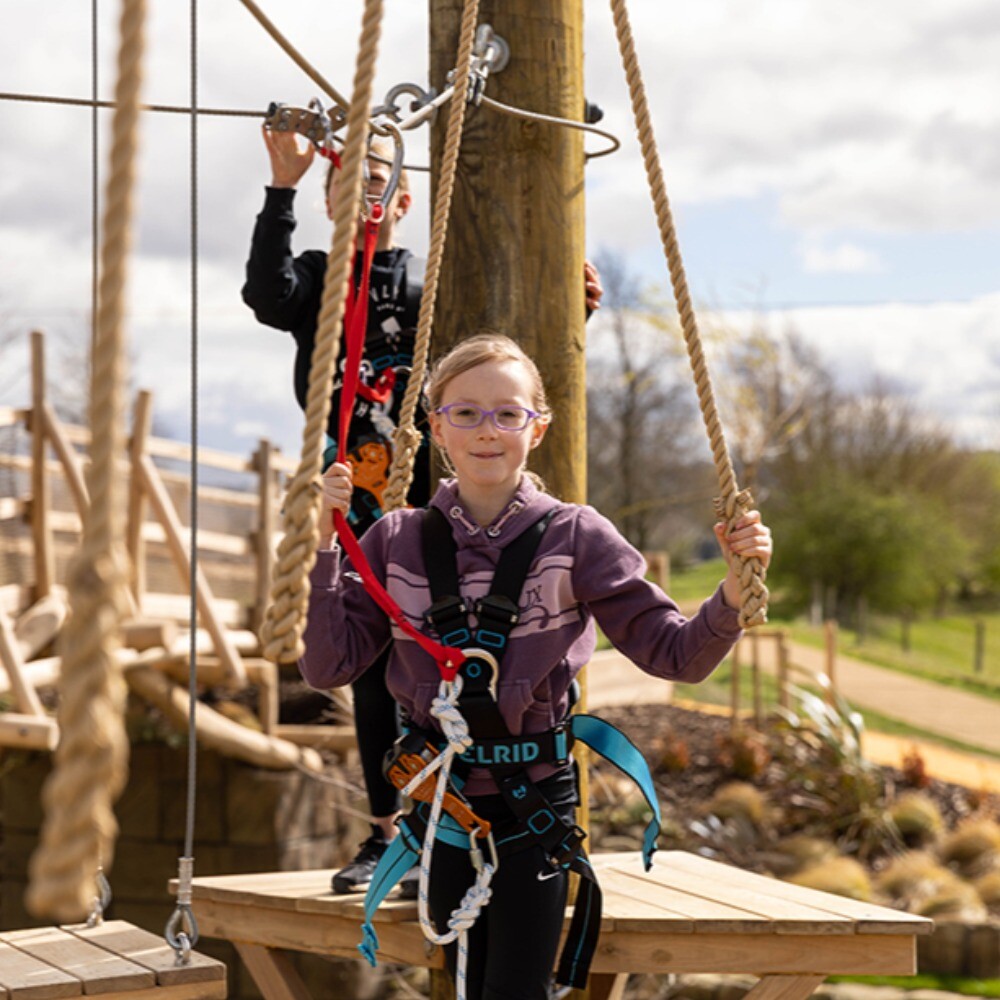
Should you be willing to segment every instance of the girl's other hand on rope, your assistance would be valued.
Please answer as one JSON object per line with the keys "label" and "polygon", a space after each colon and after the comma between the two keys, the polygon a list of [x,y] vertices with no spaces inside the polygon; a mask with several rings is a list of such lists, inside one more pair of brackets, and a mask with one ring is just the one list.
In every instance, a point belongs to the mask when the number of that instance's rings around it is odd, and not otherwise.
{"label": "girl's other hand on rope", "polygon": [[312,163],[315,155],[315,146],[307,140],[301,139],[295,132],[281,132],[268,128],[265,124],[262,128],[262,134],[270,159],[272,175],[270,187],[281,188],[295,188]]}
{"label": "girl's other hand on rope", "polygon": [[729,570],[723,584],[723,591],[727,604],[734,608],[739,608],[741,600],[741,586],[734,564],[733,555],[738,556],[744,560],[757,558],[765,570],[770,563],[773,550],[771,531],[762,521],[759,510],[751,510],[741,517],[729,534],[725,522],[719,522],[714,525],[714,530],[724,558],[729,566]]}
{"label": "girl's other hand on rope", "polygon": [[348,517],[353,490],[353,477],[351,468],[347,464],[333,463],[324,473],[322,481],[322,509],[320,517],[320,548],[327,549],[331,547],[334,534],[333,511],[339,511],[344,517]]}
{"label": "girl's other hand on rope", "polygon": [[600,302],[604,292],[597,267],[587,259],[584,264],[586,307],[589,312],[593,312],[600,308]]}

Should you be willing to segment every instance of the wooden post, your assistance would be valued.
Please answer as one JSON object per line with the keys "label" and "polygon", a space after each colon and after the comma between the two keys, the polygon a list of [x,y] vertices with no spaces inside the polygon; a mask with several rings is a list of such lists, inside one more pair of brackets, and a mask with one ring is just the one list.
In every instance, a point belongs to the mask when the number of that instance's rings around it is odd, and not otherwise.
{"label": "wooden post", "polygon": [[739,718],[741,694],[740,689],[740,673],[743,644],[742,640],[736,643],[731,652],[731,730],[735,731],[739,725]]}
{"label": "wooden post", "polygon": [[85,520],[89,505],[89,493],[83,469],[83,464],[64,433],[62,426],[51,405],[47,401],[42,404],[40,413],[41,425],[45,438],[50,442],[62,466],[65,479],[81,519]]}
{"label": "wooden post", "polygon": [[762,728],[763,716],[761,674],[759,642],[760,637],[757,631],[750,631],[751,653],[751,667],[753,691],[753,702],[754,726],[759,732]]}
{"label": "wooden post", "polygon": [[151,427],[152,415],[152,394],[144,389],[138,393],[133,413],[133,426],[129,446],[130,471],[126,538],[130,564],[130,582],[136,605],[140,608],[146,587],[145,547],[142,534],[142,528],[148,506],[139,468],[146,446]]}
{"label": "wooden post", "polygon": [[[532,464],[554,495],[574,503],[586,500],[586,448],[583,135],[577,130],[514,118],[483,105],[469,108],[459,162],[436,311],[434,356],[484,327],[515,338],[539,364],[554,414],[552,425]],[[479,17],[510,45],[510,64],[487,81],[486,96],[520,108],[577,120],[583,119],[583,0],[482,0]],[[430,83],[440,91],[455,64],[462,0],[430,0]],[[437,169],[443,153],[447,114],[441,113],[432,132],[432,165]]]}
{"label": "wooden post", "polygon": [[44,344],[44,334],[39,331],[32,331],[31,338],[32,403],[29,420],[29,428],[32,437],[31,508],[31,519],[35,558],[35,580],[34,601],[49,595],[55,579],[55,566],[52,533],[48,518],[48,512],[51,502],[51,487],[46,466],[46,445],[45,424],[43,416],[46,391]]}
{"label": "wooden post", "polygon": [[837,644],[837,622],[832,619],[827,619],[824,624],[825,652],[825,671],[829,680],[828,699],[833,702],[836,691],[836,666]]}
{"label": "wooden post", "polygon": [[778,631],[777,636],[778,647],[777,652],[778,701],[780,706],[786,710],[789,706],[788,674],[789,660],[788,644],[784,631]]}
{"label": "wooden post", "polygon": [[974,621],[975,634],[974,657],[973,667],[975,674],[981,674],[984,668],[985,656],[985,634],[986,630],[985,621],[978,619]]}
{"label": "wooden post", "polygon": [[253,464],[258,476],[258,519],[254,538],[256,553],[256,587],[255,604],[252,619],[252,626],[256,631],[263,622],[270,595],[271,576],[274,556],[275,473],[272,460],[273,448],[268,439],[260,439],[258,448],[254,456]]}

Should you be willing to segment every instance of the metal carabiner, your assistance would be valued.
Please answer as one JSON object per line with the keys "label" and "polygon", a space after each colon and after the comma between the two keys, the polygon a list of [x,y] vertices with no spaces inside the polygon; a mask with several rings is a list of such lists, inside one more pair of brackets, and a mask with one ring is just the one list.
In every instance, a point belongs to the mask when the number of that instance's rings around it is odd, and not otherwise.
{"label": "metal carabiner", "polygon": [[[481,829],[477,826],[469,832],[470,848],[470,861],[474,869],[478,873],[482,872],[484,867],[483,853],[477,842]],[[486,836],[492,868],[494,875],[500,866],[492,828]]]}
{"label": "metal carabiner", "polygon": [[370,151],[373,135],[369,134],[369,151],[363,165],[364,181],[361,214],[364,219],[375,218],[374,211],[377,205],[381,211],[376,220],[380,221],[388,207],[389,203],[397,190],[404,163],[405,149],[401,132],[395,123],[387,119],[382,119],[377,124],[392,137],[394,148],[389,179],[381,196],[377,199],[370,199],[366,193],[371,180],[369,158],[383,159]]}

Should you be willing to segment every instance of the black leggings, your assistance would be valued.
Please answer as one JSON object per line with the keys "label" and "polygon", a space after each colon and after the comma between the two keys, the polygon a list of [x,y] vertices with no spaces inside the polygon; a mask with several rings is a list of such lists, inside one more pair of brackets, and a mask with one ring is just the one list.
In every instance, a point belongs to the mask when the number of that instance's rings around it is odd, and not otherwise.
{"label": "black leggings", "polygon": [[[566,871],[553,872],[547,864],[543,850],[537,846],[503,857],[491,884],[492,897],[468,933],[467,1000],[547,1000],[565,913],[568,879]],[[438,842],[433,853],[429,894],[430,912],[440,934],[447,930],[447,920],[475,879],[467,851]],[[474,811],[502,827],[507,825],[501,815],[511,816],[497,795],[470,799]],[[444,947],[448,967],[454,977],[457,961],[457,942]],[[565,822],[573,822],[573,806],[554,804]],[[572,790],[573,786],[561,775],[555,787]],[[539,786],[548,792],[545,780]]]}
{"label": "black leggings", "polygon": [[391,649],[391,644],[352,685],[356,734],[361,764],[372,816],[379,818],[393,815],[400,809],[398,792],[385,777],[382,770],[384,757],[400,733],[397,706],[386,686],[386,667]]}

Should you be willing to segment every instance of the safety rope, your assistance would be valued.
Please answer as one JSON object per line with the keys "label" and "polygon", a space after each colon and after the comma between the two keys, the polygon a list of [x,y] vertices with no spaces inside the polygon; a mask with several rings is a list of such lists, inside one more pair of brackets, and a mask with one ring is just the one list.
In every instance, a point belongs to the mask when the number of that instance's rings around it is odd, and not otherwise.
{"label": "safety rope", "polygon": [[46,813],[38,847],[29,864],[31,882],[25,900],[30,911],[37,916],[66,921],[84,918],[94,895],[94,872],[112,859],[117,826],[112,806],[127,780],[128,742],[123,722],[126,687],[116,657],[128,578],[121,534],[123,485],[116,467],[125,439],[122,417],[124,348],[123,319],[128,252],[131,244],[132,196],[137,148],[145,0],[124,0],[121,13],[116,100],[103,231],[98,316],[95,328],[90,389],[91,464],[88,473],[90,507],[83,526],[80,550],[67,576],[71,615],[62,636],[61,698],[58,715],[61,738],[54,755],[54,768],[42,792]]}
{"label": "safety rope", "polygon": [[388,483],[383,496],[383,505],[386,512],[404,507],[413,476],[413,467],[422,436],[415,423],[417,406],[425,380],[440,273],[448,227],[460,146],[464,125],[479,5],[479,0],[465,0],[459,32],[459,44],[454,77],[456,100],[452,100],[435,202],[424,287],[421,299],[412,370],[403,401],[393,443],[393,459]]}
{"label": "safety rope", "polygon": [[[701,344],[661,167],[625,0],[611,0],[611,7],[651,195],[703,419],[706,428],[719,482],[721,496],[715,500],[716,515],[731,528],[752,507],[752,499],[748,490],[739,490],[725,441]],[[768,591],[764,582],[765,570],[758,558],[747,559],[734,554],[732,558],[740,580],[741,591],[740,626],[749,628],[766,622]]]}
{"label": "safety rope", "polygon": [[409,795],[437,770],[438,778],[428,817],[419,863],[418,900],[418,916],[425,938],[434,944],[445,945],[457,940],[456,1000],[465,1000],[467,990],[468,930],[475,922],[491,897],[490,885],[497,868],[495,855],[490,861],[485,860],[476,842],[475,832],[470,833],[470,854],[476,874],[473,883],[448,919],[448,931],[439,934],[431,918],[429,908],[429,892],[431,861],[440,817],[454,759],[473,745],[468,726],[457,705],[462,687],[462,679],[459,675],[453,683],[441,681],[438,694],[432,701],[430,714],[440,722],[447,746],[401,789],[404,795]]}
{"label": "safety rope", "polygon": [[306,422],[300,463],[289,486],[285,507],[285,534],[279,546],[270,601],[260,637],[266,658],[277,663],[297,662],[304,650],[302,640],[310,590],[309,573],[316,559],[321,498],[320,472],[331,403],[330,387],[335,374],[348,283],[353,257],[357,212],[361,195],[363,162],[367,154],[368,117],[383,14],[383,0],[365,0],[353,94],[348,113],[346,142],[342,153],[343,185],[334,210],[334,234],[326,269],[306,400]]}

